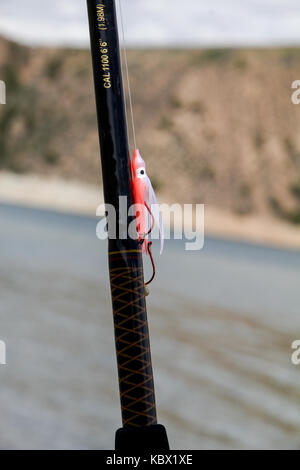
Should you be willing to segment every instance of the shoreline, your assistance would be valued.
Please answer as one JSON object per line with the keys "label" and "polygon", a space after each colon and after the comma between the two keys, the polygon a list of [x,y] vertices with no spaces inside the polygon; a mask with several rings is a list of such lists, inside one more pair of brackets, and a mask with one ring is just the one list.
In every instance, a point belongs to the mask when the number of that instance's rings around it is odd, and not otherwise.
{"label": "shoreline", "polygon": [[[87,184],[76,181],[67,181],[60,178],[47,178],[32,174],[26,175],[20,175],[3,171],[0,174],[0,202],[7,203],[19,204],[36,208],[67,212],[75,214],[95,216],[97,207],[104,202],[101,186]],[[207,235],[230,240],[254,243],[280,248],[300,250],[300,228],[274,218],[258,216],[238,216],[209,205],[205,205],[205,231]],[[158,199],[166,203],[163,196]]]}

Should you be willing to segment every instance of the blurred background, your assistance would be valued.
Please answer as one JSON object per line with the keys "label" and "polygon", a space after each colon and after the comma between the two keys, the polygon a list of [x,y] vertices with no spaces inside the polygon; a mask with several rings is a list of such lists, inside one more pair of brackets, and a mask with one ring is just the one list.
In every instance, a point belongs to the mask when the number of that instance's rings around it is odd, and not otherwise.
{"label": "blurred background", "polygon": [[[157,279],[151,288],[148,305],[159,419],[167,427],[172,449],[300,449],[300,369],[291,363],[292,342],[300,338],[299,305],[300,247],[300,107],[291,103],[292,81],[300,79],[300,2],[292,0],[196,1],[122,0],[138,144],[147,163],[160,202],[206,204],[206,243],[202,252],[184,252],[184,241],[169,241],[159,262]],[[6,104],[0,106],[0,337],[7,345],[7,366],[0,366],[0,449],[113,449],[114,433],[121,424],[107,263],[107,244],[96,239],[96,207],[103,201],[101,172],[85,0],[53,0],[46,8],[39,0],[0,0],[0,80],[6,81]]]}

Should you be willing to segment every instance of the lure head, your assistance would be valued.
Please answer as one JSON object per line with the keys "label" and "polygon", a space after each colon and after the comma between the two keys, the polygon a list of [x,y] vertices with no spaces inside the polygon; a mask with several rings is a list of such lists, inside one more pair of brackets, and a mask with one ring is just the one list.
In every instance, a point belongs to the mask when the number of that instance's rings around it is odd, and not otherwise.
{"label": "lure head", "polygon": [[139,152],[139,150],[135,150],[134,153],[134,155],[132,163],[133,174],[133,178],[137,178],[142,179],[146,178],[147,174],[146,173],[146,166],[144,161],[141,156]]}

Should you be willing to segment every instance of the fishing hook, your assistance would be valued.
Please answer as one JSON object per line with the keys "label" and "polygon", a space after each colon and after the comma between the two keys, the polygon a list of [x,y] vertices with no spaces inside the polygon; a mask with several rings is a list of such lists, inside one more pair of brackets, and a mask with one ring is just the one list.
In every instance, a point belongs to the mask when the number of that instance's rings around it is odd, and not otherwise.
{"label": "fishing hook", "polygon": [[[148,244],[147,248],[150,258],[152,266],[153,272],[152,276],[149,281],[145,283],[145,286],[147,286],[154,280],[156,273],[156,269],[154,260],[151,249],[152,245],[152,241],[151,240]],[[140,243],[141,247],[145,240],[145,237],[149,235],[152,231],[154,227],[155,223],[155,220],[153,215],[150,209],[146,203],[144,203],[148,211],[151,216],[152,220],[152,226],[151,226],[149,231],[145,234],[144,234],[143,238],[139,241],[139,245]]]}

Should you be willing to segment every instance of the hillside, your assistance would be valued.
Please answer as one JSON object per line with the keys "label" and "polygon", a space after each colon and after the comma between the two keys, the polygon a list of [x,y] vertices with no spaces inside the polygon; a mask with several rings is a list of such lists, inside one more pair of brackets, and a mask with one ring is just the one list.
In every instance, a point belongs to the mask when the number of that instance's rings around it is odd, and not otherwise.
{"label": "hillside", "polygon": [[[300,223],[300,107],[291,104],[291,82],[300,78],[300,49],[258,50],[242,50],[213,49],[209,50],[145,50],[128,51],[132,84],[138,144],[148,165],[150,175],[157,189],[173,202],[202,202],[243,215],[248,214],[273,215],[294,223]],[[0,107],[0,168],[19,173],[34,173],[48,176],[53,175],[89,183],[98,183],[101,174],[90,55],[89,51],[58,49],[33,49],[0,39],[0,78],[7,83],[7,104]]]}

